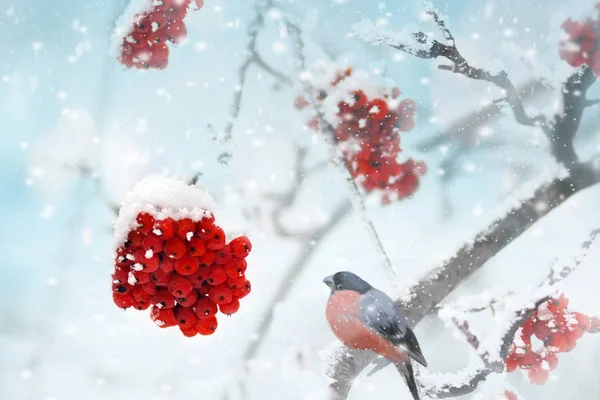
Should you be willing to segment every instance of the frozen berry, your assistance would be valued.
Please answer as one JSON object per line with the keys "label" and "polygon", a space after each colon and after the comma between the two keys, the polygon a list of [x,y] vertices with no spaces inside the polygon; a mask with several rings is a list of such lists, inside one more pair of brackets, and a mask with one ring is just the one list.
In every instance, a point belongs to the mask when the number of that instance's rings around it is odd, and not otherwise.
{"label": "frozen berry", "polygon": [[[180,20],[176,20],[168,25],[166,29],[167,34],[169,39],[174,43],[178,44],[184,41],[187,37],[187,29],[184,23]],[[182,14],[181,8],[175,13]]]}
{"label": "frozen berry", "polygon": [[207,318],[212,316],[216,314],[218,310],[217,305],[208,298],[206,297],[199,298],[194,307],[196,314],[199,318]]}
{"label": "frozen berry", "polygon": [[149,273],[142,271],[133,271],[132,274],[135,279],[135,283],[138,284],[143,284],[151,281],[151,277]]}
{"label": "frozen berry", "polygon": [[148,282],[142,285],[143,290],[151,296],[153,296],[157,293],[158,287],[151,281],[152,282]]}
{"label": "frozen berry", "polygon": [[507,372],[511,372],[515,370],[518,366],[517,360],[514,355],[511,355],[509,354],[505,361]]}
{"label": "frozen berry", "polygon": [[558,297],[548,300],[547,305],[548,310],[554,314],[558,313],[558,312],[563,310],[567,307],[569,302],[568,300],[569,299],[564,296],[564,294],[560,294]]}
{"label": "frozen berry", "polygon": [[233,278],[228,278],[227,281],[227,285],[233,290],[244,286],[246,281],[246,280],[245,276],[239,276],[241,277]]}
{"label": "frozen berry", "polygon": [[176,298],[177,304],[181,305],[183,307],[189,307],[193,306],[196,302],[198,298],[198,293],[196,290],[192,290],[189,294],[183,297],[178,297]]}
{"label": "frozen berry", "polygon": [[213,230],[207,240],[207,248],[213,250],[221,249],[225,246],[226,236],[222,228],[216,226]]}
{"label": "frozen berry", "polygon": [[117,293],[122,294],[128,293],[130,291],[131,287],[129,284],[125,283],[118,283],[112,285],[113,292]]}
{"label": "frozen berry", "polygon": [[194,273],[190,275],[187,275],[186,278],[187,279],[193,284],[194,288],[199,288],[202,284],[203,281],[207,280],[210,274],[210,269],[206,267],[201,267]]}
{"label": "frozen berry", "polygon": [[389,111],[389,109],[385,100],[376,98],[369,102],[366,107],[369,111],[369,115],[376,120],[381,120],[385,118]]}
{"label": "frozen berry", "polygon": [[225,272],[229,278],[237,278],[243,276],[245,272],[247,267],[247,262],[243,259],[235,258],[225,265]]}
{"label": "frozen berry", "polygon": [[177,321],[175,317],[173,309],[160,308],[156,307],[152,307],[151,312],[151,318],[160,328],[165,328],[177,325]]}
{"label": "frozen berry", "polygon": [[152,302],[160,308],[170,309],[175,306],[175,299],[171,293],[165,288],[159,288],[156,294],[152,297]]}
{"label": "frozen berry", "polygon": [[200,267],[207,267],[211,266],[214,262],[216,258],[216,255],[214,251],[208,250],[207,252],[198,258]]}
{"label": "frozen berry", "polygon": [[209,284],[214,286],[224,284],[227,280],[227,275],[223,267],[221,267],[214,266],[210,268],[210,273],[207,280]]}
{"label": "frozen berry", "polygon": [[224,247],[215,251],[215,264],[225,264],[232,260],[233,256],[231,250],[231,248],[227,245],[224,246]]}
{"label": "frozen berry", "polygon": [[548,377],[548,371],[544,369],[539,366],[537,366],[530,369],[528,374],[529,376],[529,380],[533,383],[538,385],[542,385],[547,381]]}
{"label": "frozen berry", "polygon": [[126,247],[131,248],[137,248],[142,246],[142,243],[144,236],[140,231],[136,230],[133,230],[128,233]]}
{"label": "frozen berry", "polygon": [[189,337],[193,337],[197,335],[197,331],[196,331],[195,327],[193,327],[185,328],[180,326],[180,330],[183,334],[184,336]]}
{"label": "frozen berry", "polygon": [[159,257],[160,262],[159,263],[159,268],[164,271],[167,272],[172,272],[174,269],[175,260],[164,255],[165,254],[160,254]]}
{"label": "frozen berry", "polygon": [[215,228],[214,220],[215,221],[213,214],[209,216],[205,217],[196,223],[196,235],[200,238],[204,240],[208,239]]}
{"label": "frozen berry", "polygon": [[167,286],[169,282],[171,273],[169,272],[165,272],[162,268],[161,270],[160,268],[150,274],[151,280],[156,286]]}
{"label": "frozen berry", "polygon": [[213,286],[209,291],[208,296],[210,300],[217,304],[226,304],[232,301],[233,297],[233,291],[224,284],[222,284],[217,286]]}
{"label": "frozen berry", "polygon": [[175,261],[175,271],[184,276],[194,274],[199,268],[199,262],[197,258],[187,254]]}
{"label": "frozen berry", "polygon": [[178,222],[178,226],[177,235],[181,238],[185,240],[187,240],[191,239],[196,228],[196,224],[190,219],[188,218],[184,218],[186,219],[183,219]]}
{"label": "frozen berry", "polygon": [[153,233],[148,233],[144,238],[142,242],[142,247],[146,250],[150,250],[154,253],[156,254],[161,252],[162,251],[164,246],[164,242],[160,237]]}
{"label": "frozen berry", "polygon": [[246,258],[252,249],[252,245],[249,239],[245,236],[241,236],[232,240],[229,244],[234,255],[238,258]]}
{"label": "frozen berry", "polygon": [[226,304],[221,304],[219,305],[219,309],[222,313],[227,315],[231,315],[235,313],[239,310],[240,304],[238,299],[234,298],[233,297],[232,301]]}
{"label": "frozen berry", "polygon": [[204,241],[198,237],[192,237],[189,242],[188,246],[189,250],[189,254],[193,256],[201,256],[206,253],[206,245]]}
{"label": "frozen berry", "polygon": [[191,308],[187,308],[179,306],[176,306],[174,310],[175,317],[178,325],[182,328],[190,328],[194,326],[196,322],[197,318],[194,312]]}
{"label": "frozen berry", "polygon": [[117,293],[113,293],[113,301],[117,307],[126,309],[133,306],[135,302],[130,292],[123,294]]}
{"label": "frozen berry", "polygon": [[177,225],[175,221],[171,218],[165,218],[167,219],[156,221],[154,228],[154,233],[161,237],[165,241],[169,240],[174,237],[177,229]]}
{"label": "frozen berry", "polygon": [[141,233],[146,234],[150,233],[152,230],[154,223],[155,222],[153,216],[149,214],[144,212],[138,214],[136,221],[138,225],[138,229]]}
{"label": "frozen berry", "polygon": [[240,299],[248,295],[251,291],[251,285],[250,281],[246,280],[243,286],[238,288],[233,291],[233,295],[237,298]]}
{"label": "frozen berry", "polygon": [[173,273],[167,287],[170,293],[175,297],[183,297],[189,294],[194,289],[192,283],[183,277],[178,274]]}
{"label": "frozen berry", "polygon": [[182,257],[186,254],[187,250],[187,246],[184,240],[180,237],[176,236],[166,242],[164,252],[167,256],[173,259],[178,259]]}
{"label": "frozen berry", "polygon": [[204,335],[209,335],[213,334],[216,330],[218,326],[218,322],[216,317],[212,316],[207,318],[198,319],[195,325],[195,329],[199,334]]}

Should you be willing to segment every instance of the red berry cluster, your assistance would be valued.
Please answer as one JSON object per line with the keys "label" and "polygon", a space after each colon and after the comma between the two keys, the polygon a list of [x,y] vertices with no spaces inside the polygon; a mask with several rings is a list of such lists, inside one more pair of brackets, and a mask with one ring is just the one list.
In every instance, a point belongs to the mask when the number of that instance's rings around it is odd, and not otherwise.
{"label": "red berry cluster", "polygon": [[[573,67],[579,67],[585,63],[594,71],[595,75],[600,77],[600,20],[597,18],[588,18],[584,21],[574,21],[570,18],[561,25],[566,33],[565,38],[561,41],[559,49],[560,57]],[[595,6],[599,11],[600,18],[600,2]]]}
{"label": "red berry cluster", "polygon": [[137,228],[130,231],[124,244],[117,249],[112,289],[114,303],[121,308],[133,307],[139,310],[145,310],[151,306],[151,318],[162,328],[178,326],[185,336],[211,335],[217,328],[217,311],[230,316],[240,308],[239,300],[250,292],[251,286],[245,275],[247,264],[245,259],[253,247],[247,236],[240,236],[226,243],[226,236],[222,228],[216,225],[213,216],[208,216],[196,222],[188,218],[177,220],[170,218],[157,220],[150,214],[142,212],[137,215]]}
{"label": "red berry cluster", "polygon": [[506,400],[518,400],[517,396],[514,392],[507,390],[504,393],[504,398],[505,396]]}
{"label": "red berry cluster", "polygon": [[[366,192],[379,191],[382,195],[382,204],[389,204],[394,200],[400,200],[413,194],[419,186],[419,177],[426,172],[426,164],[409,159],[404,162],[399,162],[398,157],[401,151],[399,132],[408,132],[414,127],[415,101],[408,99],[396,101],[400,94],[399,88],[378,97],[369,98],[362,89],[351,92],[352,102],[338,102],[337,122],[334,126],[334,139],[340,150],[349,171]],[[330,85],[332,91],[341,82],[352,74],[352,68],[337,73]],[[296,108],[304,108],[311,104],[300,96],[296,101]],[[308,123],[311,128],[318,130],[321,121],[317,118]],[[317,97],[318,101],[323,101],[328,95],[327,90],[320,90]]]}
{"label": "red berry cluster", "polygon": [[[584,314],[577,312],[572,312],[567,309],[568,300],[563,294],[558,297],[551,299],[539,306],[535,312],[521,327],[517,334],[505,361],[508,373],[514,371],[517,367],[528,371],[530,381],[535,384],[544,384],[547,380],[549,371],[554,370],[559,362],[555,353],[568,352],[574,348],[578,339],[586,332],[594,333],[600,331],[600,319],[596,317],[591,318]],[[544,344],[537,351],[533,351],[531,342],[533,335]]]}
{"label": "red berry cluster", "polygon": [[176,44],[182,42],[187,36],[187,30],[183,20],[187,13],[187,9],[192,0],[159,0],[153,2],[153,8],[149,11],[135,15],[131,32],[123,38],[119,57],[119,61],[128,68],[149,69],[149,68],[160,69],[166,68],[168,64],[169,50],[166,42],[170,41]]}

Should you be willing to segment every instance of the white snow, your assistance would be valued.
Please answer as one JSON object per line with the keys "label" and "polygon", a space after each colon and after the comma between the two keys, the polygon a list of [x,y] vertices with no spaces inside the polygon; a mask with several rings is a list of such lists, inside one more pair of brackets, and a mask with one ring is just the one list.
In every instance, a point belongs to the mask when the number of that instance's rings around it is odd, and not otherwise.
{"label": "white snow", "polygon": [[169,217],[176,219],[190,218],[195,221],[212,214],[215,206],[214,202],[208,191],[194,185],[189,185],[185,182],[174,177],[169,177],[165,175],[153,174],[143,179],[128,193],[124,196],[117,220],[114,225],[116,246],[121,246],[126,239],[129,232],[137,227],[136,217],[141,212],[146,212],[154,216],[157,221]]}

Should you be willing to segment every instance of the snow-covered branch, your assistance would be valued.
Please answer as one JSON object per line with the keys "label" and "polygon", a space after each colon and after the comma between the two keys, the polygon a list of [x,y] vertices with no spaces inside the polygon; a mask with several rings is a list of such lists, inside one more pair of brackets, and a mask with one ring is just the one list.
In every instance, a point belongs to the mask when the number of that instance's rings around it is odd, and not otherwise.
{"label": "snow-covered branch", "polygon": [[[568,78],[563,85],[563,110],[555,115],[552,123],[542,114],[531,116],[526,112],[520,93],[514,85],[505,71],[493,73],[485,69],[471,66],[458,49],[454,38],[444,22],[435,11],[427,11],[442,32],[446,43],[441,42],[430,37],[425,32],[416,32],[409,35],[403,34],[391,33],[369,21],[362,21],[354,26],[356,36],[364,41],[377,45],[382,43],[419,58],[426,59],[444,58],[452,63],[439,65],[439,69],[453,72],[475,80],[487,81],[502,89],[506,96],[504,100],[511,107],[516,121],[523,126],[539,126],[549,139],[553,154],[557,161],[568,167],[578,162],[578,158],[573,147],[573,139],[578,130],[582,115],[585,108],[596,103],[586,99],[586,93],[589,88],[597,79],[589,66],[584,66]],[[411,40],[416,43],[412,46],[406,43]]]}
{"label": "snow-covered branch", "polygon": [[[480,268],[490,259],[544,216],[561,204],[572,195],[600,181],[600,172],[596,162],[592,161],[586,164],[578,164],[572,168],[568,177],[554,180],[539,187],[533,194],[488,227],[458,250],[454,256],[439,267],[433,270],[410,289],[409,294],[397,301],[414,328],[424,317],[434,311],[443,299]],[[376,358],[371,352],[354,350],[341,346],[331,358],[327,373],[332,380],[332,399],[338,400],[346,398],[358,374]],[[482,344],[480,349],[489,349],[489,345]],[[475,380],[483,378],[476,374]],[[501,349],[500,356],[505,352]]]}

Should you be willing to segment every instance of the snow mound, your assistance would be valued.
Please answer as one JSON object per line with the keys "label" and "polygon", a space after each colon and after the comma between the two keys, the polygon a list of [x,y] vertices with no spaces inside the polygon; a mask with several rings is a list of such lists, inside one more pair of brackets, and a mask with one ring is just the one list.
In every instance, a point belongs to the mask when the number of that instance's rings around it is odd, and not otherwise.
{"label": "snow mound", "polygon": [[187,218],[197,221],[204,217],[212,215],[215,206],[214,201],[208,192],[194,185],[189,185],[185,182],[176,178],[158,174],[152,174],[142,180],[128,193],[123,198],[119,214],[114,226],[116,243],[117,247],[124,243],[129,232],[137,227],[136,217],[141,212],[146,212],[152,215],[155,219],[160,220],[169,217],[177,220]]}

